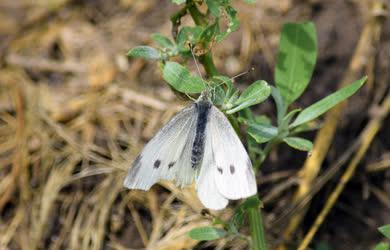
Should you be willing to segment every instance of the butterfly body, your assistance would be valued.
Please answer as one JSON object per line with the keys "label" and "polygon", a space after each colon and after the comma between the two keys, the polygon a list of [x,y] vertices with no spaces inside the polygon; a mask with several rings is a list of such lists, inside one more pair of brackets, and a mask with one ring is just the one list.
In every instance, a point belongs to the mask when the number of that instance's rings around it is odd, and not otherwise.
{"label": "butterfly body", "polygon": [[237,135],[224,114],[215,107],[206,95],[202,95],[198,100],[182,110],[167,123],[147,144],[139,156],[135,159],[124,182],[126,188],[147,190],[155,183],[161,180],[175,181],[178,186],[185,186],[190,184],[195,180],[198,195],[202,203],[207,207],[213,209],[223,209],[227,204],[229,199],[238,199],[253,195],[258,191],[250,159]]}
{"label": "butterfly body", "polygon": [[209,113],[212,106],[212,104],[208,101],[200,100],[202,101],[196,102],[194,104],[197,111],[197,117],[196,128],[195,137],[192,148],[192,152],[191,159],[192,167],[195,168],[200,162],[202,158],[204,150],[205,139],[206,133],[206,127],[208,120]]}

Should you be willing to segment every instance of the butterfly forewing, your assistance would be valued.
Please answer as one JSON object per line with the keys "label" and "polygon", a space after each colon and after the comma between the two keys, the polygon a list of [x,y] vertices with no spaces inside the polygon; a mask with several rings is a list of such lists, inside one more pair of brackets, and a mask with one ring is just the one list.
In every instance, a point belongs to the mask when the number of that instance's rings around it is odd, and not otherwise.
{"label": "butterfly forewing", "polygon": [[148,142],[140,154],[133,163],[124,182],[126,188],[148,190],[154,184],[160,180],[174,180],[178,185],[182,186],[187,185],[192,183],[196,174],[194,170],[191,166],[191,146],[195,136],[193,132],[195,129],[197,115],[195,105],[193,104],[181,111],[173,118]]}

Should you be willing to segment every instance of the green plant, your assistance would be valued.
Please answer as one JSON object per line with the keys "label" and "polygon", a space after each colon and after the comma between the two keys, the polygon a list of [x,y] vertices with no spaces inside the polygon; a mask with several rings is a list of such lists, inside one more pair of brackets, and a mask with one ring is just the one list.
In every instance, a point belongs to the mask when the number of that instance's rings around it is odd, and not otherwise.
{"label": "green plant", "polygon": [[[247,138],[248,151],[257,171],[272,149],[280,143],[285,143],[298,150],[308,151],[312,150],[312,144],[309,140],[299,137],[299,134],[313,128],[308,124],[356,92],[366,81],[365,77],[341,89],[304,109],[289,109],[292,103],[303,94],[311,79],[317,57],[317,44],[315,27],[311,22],[299,23],[288,23],[283,26],[274,78],[275,86],[271,86],[266,82],[262,80],[255,81],[240,93],[229,77],[220,74],[214,64],[211,51],[214,45],[221,42],[232,32],[236,31],[239,26],[236,11],[231,4],[231,0],[171,0],[176,4],[180,5],[181,9],[171,17],[173,40],[160,34],[153,34],[152,38],[158,47],[140,46],[133,48],[128,52],[129,56],[159,61],[161,66],[163,78],[175,90],[188,95],[195,95],[200,93],[206,88],[213,88],[213,101],[229,118],[235,128],[242,126],[246,127],[247,136],[241,138]],[[198,240],[213,240],[228,236],[249,239],[252,249],[266,249],[266,243],[260,208],[262,202],[255,196],[249,198],[236,208],[234,214],[229,220],[213,217],[213,226],[197,228],[189,232],[189,236]],[[277,121],[273,124],[270,118],[253,113],[250,107],[266,100],[270,95],[276,105]],[[207,81],[193,74],[183,65],[173,61],[173,58],[182,58],[184,62],[194,57],[201,63],[207,74]],[[181,26],[181,18],[190,14],[195,24],[192,26]],[[248,237],[240,233],[240,228],[245,225],[246,217],[249,222],[251,235]],[[202,13],[199,9],[200,4],[207,6],[207,11]],[[246,0],[249,4],[255,1]]]}
{"label": "green plant", "polygon": [[[388,239],[390,239],[390,224],[379,227],[378,230]],[[390,248],[390,244],[387,242],[380,242],[382,243],[378,243],[374,248],[374,250],[389,250]]]}

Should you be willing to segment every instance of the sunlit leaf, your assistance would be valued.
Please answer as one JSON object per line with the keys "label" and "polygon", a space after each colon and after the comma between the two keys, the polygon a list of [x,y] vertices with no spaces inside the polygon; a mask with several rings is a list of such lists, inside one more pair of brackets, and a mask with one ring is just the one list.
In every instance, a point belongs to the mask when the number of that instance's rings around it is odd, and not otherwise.
{"label": "sunlit leaf", "polygon": [[267,82],[261,80],[253,83],[246,89],[243,92],[239,97],[234,103],[234,107],[230,109],[225,113],[230,114],[231,114],[246,108],[248,107],[262,102],[268,98],[271,92],[271,89]]}
{"label": "sunlit leaf", "polygon": [[278,56],[277,59],[277,63],[274,76],[276,84],[287,105],[288,105],[298,98],[303,92],[307,86],[311,78],[317,58],[317,41],[314,23],[308,22],[306,23],[288,23],[283,26],[280,39]]}
{"label": "sunlit leaf", "polygon": [[175,62],[167,62],[163,69],[163,76],[164,80],[168,82],[173,88],[180,92],[185,93],[199,93],[205,88],[206,84],[202,79],[196,76],[191,75],[191,73],[183,66]]}

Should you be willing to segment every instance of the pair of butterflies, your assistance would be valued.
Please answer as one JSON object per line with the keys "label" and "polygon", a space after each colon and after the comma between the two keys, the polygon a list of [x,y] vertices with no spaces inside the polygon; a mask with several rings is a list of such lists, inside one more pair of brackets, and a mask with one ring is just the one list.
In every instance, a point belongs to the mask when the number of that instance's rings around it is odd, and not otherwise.
{"label": "pair of butterflies", "polygon": [[189,185],[195,180],[197,194],[200,200],[205,207],[216,210],[225,208],[230,200],[234,200],[251,196],[257,193],[257,184],[250,159],[244,147],[230,123],[223,113],[213,105],[206,90],[201,95],[198,100],[182,110],[177,114],[148,142],[140,154],[133,163],[124,182],[124,186],[131,189],[149,190],[153,184],[161,180],[173,181],[180,187]]}

